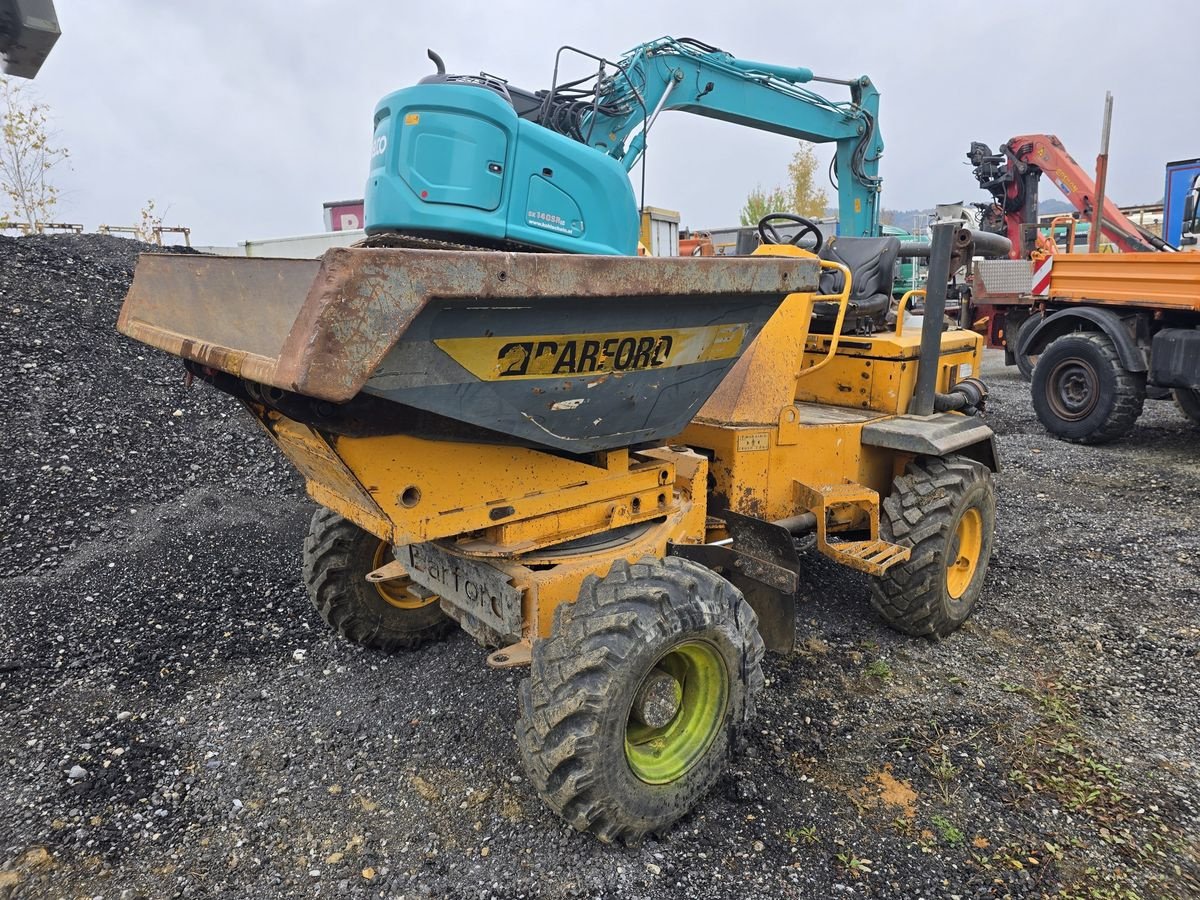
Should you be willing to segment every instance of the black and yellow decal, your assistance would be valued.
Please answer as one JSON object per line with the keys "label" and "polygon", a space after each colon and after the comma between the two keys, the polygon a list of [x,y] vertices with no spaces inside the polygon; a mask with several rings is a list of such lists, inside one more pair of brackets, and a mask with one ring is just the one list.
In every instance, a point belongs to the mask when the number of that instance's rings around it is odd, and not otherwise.
{"label": "black and yellow decal", "polygon": [[436,345],[479,379],[486,381],[556,377],[641,371],[728,359],[738,355],[749,325],[740,323],[652,331],[470,338],[448,338],[435,340]]}

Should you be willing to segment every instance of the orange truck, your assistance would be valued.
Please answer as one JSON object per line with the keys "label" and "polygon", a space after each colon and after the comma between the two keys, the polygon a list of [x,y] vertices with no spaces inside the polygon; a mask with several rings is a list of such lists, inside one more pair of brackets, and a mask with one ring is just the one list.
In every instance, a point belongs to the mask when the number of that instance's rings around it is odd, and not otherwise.
{"label": "orange truck", "polygon": [[1033,260],[977,260],[973,266],[970,320],[979,324],[993,345],[1004,346],[1010,361],[1031,372],[1033,408],[1044,427],[1058,438],[1079,443],[1105,443],[1125,436],[1132,429],[1147,399],[1174,399],[1187,417],[1200,426],[1200,253],[1057,253]]}

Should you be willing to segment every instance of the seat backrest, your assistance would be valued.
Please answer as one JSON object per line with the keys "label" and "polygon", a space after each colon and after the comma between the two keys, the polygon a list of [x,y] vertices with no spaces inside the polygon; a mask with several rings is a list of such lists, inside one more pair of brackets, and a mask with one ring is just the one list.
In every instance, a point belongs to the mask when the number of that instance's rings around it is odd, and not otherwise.
{"label": "seat backrest", "polygon": [[[895,264],[900,248],[900,240],[894,236],[879,237],[837,237],[826,242],[819,254],[822,259],[840,263],[850,269],[852,280],[850,300],[857,300],[869,298],[878,294],[891,294]],[[840,271],[822,270],[820,291],[824,294],[835,294],[840,292],[843,285]]]}

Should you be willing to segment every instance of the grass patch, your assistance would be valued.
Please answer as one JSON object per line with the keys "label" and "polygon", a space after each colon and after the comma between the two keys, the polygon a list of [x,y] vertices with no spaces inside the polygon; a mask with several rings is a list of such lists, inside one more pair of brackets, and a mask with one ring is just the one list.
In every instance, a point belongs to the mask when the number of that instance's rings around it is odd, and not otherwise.
{"label": "grass patch", "polygon": [[956,827],[950,820],[940,814],[936,814],[931,817],[931,822],[936,829],[941,839],[948,845],[957,847],[965,843],[966,838],[963,832]]}
{"label": "grass patch", "polygon": [[785,833],[785,837],[793,844],[803,843],[809,845],[815,844],[819,840],[818,832],[815,826],[805,826],[803,827],[789,828]]}
{"label": "grass patch", "polygon": [[866,666],[863,671],[864,675],[870,678],[876,678],[884,681],[889,680],[894,676],[891,668],[887,662],[881,659],[875,659]]}
{"label": "grass patch", "polygon": [[[1035,715],[1033,726],[1023,725],[1008,736],[1009,771],[1007,777],[1017,804],[1039,810],[1056,807],[1079,821],[1070,838],[1031,849],[1004,848],[993,854],[972,854],[984,869],[1040,867],[1044,882],[1054,886],[1046,896],[1067,900],[1133,900],[1200,896],[1199,863],[1177,824],[1165,821],[1160,808],[1137,787],[1125,784],[1120,765],[1107,760],[1082,727],[1079,697],[1083,688],[1043,678],[1031,686],[1007,684],[1002,689],[1029,700]],[[1094,864],[1098,855],[1108,855],[1113,862],[1101,867]]]}

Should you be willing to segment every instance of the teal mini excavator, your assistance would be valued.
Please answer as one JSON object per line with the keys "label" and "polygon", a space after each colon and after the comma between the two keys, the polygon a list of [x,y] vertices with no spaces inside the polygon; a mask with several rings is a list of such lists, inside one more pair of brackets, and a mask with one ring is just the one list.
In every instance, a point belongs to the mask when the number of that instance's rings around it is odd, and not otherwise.
{"label": "teal mini excavator", "polygon": [[[492,75],[449,75],[437,53],[428,52],[438,71],[385,97],[376,107],[369,176],[365,194],[365,223],[368,236],[402,235],[469,246],[611,255],[636,255],[638,238],[638,204],[628,174],[645,154],[648,131],[662,111],[676,109],[813,142],[836,142],[834,166],[839,200],[839,235],[853,237],[878,236],[879,162],[883,147],[878,126],[879,93],[868,77],[841,79],[817,76],[809,69],[744,60],[695,39],[665,37],[637,46],[615,62],[567,46],[558,50],[550,89],[530,93]],[[585,78],[559,81],[564,53],[587,57],[597,68]],[[847,86],[850,102],[833,102],[804,87],[813,81]]]}

